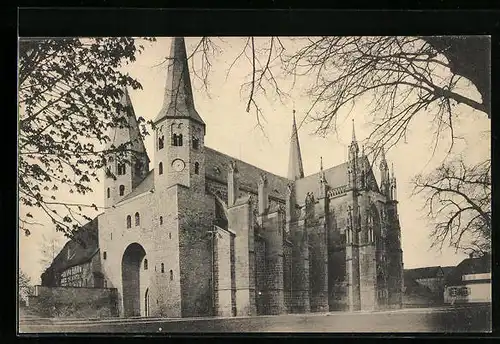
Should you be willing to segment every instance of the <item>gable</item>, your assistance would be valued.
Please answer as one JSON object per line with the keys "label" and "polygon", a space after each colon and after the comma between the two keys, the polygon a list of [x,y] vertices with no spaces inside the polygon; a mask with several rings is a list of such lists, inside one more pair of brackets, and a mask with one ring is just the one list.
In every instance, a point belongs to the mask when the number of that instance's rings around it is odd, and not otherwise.
{"label": "gable", "polygon": [[405,269],[404,274],[409,277],[408,278],[416,280],[422,279],[435,278],[439,278],[443,276],[443,272],[440,266],[434,266],[432,267],[427,267],[411,269]]}
{"label": "gable", "polygon": [[99,248],[98,241],[98,217],[81,227],[74,235],[74,239],[69,240],[63,247],[59,253],[55,258],[47,270],[50,270],[54,272],[61,272],[73,266],[82,264],[90,260],[97,252]]}

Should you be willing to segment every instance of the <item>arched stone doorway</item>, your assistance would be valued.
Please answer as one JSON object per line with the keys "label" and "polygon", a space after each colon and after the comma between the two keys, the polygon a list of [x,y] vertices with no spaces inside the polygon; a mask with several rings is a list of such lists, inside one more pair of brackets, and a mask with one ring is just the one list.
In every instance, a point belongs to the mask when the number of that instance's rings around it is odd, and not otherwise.
{"label": "arched stone doorway", "polygon": [[146,252],[142,246],[136,242],[128,246],[125,250],[122,259],[122,285],[123,289],[122,293],[123,297],[123,304],[124,316],[126,317],[141,316],[140,297],[140,274],[142,266],[142,263],[146,255]]}

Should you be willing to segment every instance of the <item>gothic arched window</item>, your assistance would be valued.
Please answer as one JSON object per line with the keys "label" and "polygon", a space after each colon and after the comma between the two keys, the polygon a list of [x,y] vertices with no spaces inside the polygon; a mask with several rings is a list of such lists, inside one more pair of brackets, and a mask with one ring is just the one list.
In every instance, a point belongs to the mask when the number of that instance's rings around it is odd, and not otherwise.
{"label": "gothic arched window", "polygon": [[138,212],[136,212],[135,215],[135,226],[139,226],[140,224],[140,216]]}
{"label": "gothic arched window", "polygon": [[199,174],[199,163],[197,162],[195,162],[195,174]]}
{"label": "gothic arched window", "polygon": [[198,150],[199,148],[199,139],[197,137],[193,136],[192,141],[192,143],[193,149]]}
{"label": "gothic arched window", "polygon": [[126,219],[127,224],[127,228],[131,228],[131,217],[129,214]]}
{"label": "gothic arched window", "polygon": [[148,260],[146,259],[144,259],[144,270],[148,270]]}
{"label": "gothic arched window", "polygon": [[107,191],[107,198],[110,198],[110,189],[108,186]]}
{"label": "gothic arched window", "polygon": [[161,161],[159,164],[159,175],[162,175],[163,173],[163,165]]}
{"label": "gothic arched window", "polygon": [[126,174],[126,164],[124,163],[120,163],[122,164],[118,164],[118,175],[122,175]]}
{"label": "gothic arched window", "polygon": [[159,138],[158,143],[158,149],[160,150],[164,148],[164,137],[163,135]]}
{"label": "gothic arched window", "polygon": [[161,263],[161,273],[164,273],[164,263]]}
{"label": "gothic arched window", "polygon": [[123,196],[125,191],[125,187],[124,185],[120,185],[119,190],[120,197],[121,196]]}
{"label": "gothic arched window", "polygon": [[164,224],[163,223],[163,218],[164,217],[160,216],[159,221],[160,221],[160,225]]}
{"label": "gothic arched window", "polygon": [[170,273],[170,280],[173,280],[173,272],[171,269],[169,273]]}
{"label": "gothic arched window", "polygon": [[172,137],[172,145],[175,146],[182,146],[183,144],[183,138],[182,134],[173,134]]}

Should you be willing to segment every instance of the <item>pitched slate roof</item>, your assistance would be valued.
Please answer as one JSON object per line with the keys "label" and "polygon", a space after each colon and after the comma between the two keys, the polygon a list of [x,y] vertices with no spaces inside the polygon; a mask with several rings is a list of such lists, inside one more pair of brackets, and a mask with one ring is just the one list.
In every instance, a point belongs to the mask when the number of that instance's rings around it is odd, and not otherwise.
{"label": "pitched slate roof", "polygon": [[288,179],[271,173],[252,165],[208,147],[205,147],[205,173],[207,177],[214,179],[222,183],[227,183],[227,176],[230,162],[235,160],[240,178],[240,187],[246,188],[252,190],[252,192],[257,193],[260,176],[261,172],[266,175],[268,183],[270,196],[284,200],[285,198]]}
{"label": "pitched slate roof", "polygon": [[465,259],[452,270],[448,275],[445,282],[447,285],[458,284],[462,284],[462,275],[473,274],[491,273],[491,255],[487,254],[483,256],[476,258],[469,258]]}
{"label": "pitched slate roof", "polygon": [[[324,169],[325,178],[330,189],[333,189],[343,187],[347,187],[349,181],[348,178],[348,161],[325,170]],[[320,172],[318,172],[296,181],[296,196],[299,204],[304,201],[308,192],[312,192],[316,198],[319,196],[319,188]],[[370,167],[370,172],[367,177],[367,181],[372,184],[372,188],[376,191],[379,190],[372,170]],[[359,157],[358,163],[360,166],[365,158],[364,164],[371,166],[367,157]]]}
{"label": "pitched slate roof", "polygon": [[412,278],[409,274],[405,273],[404,276],[404,280],[405,294],[410,295],[418,295],[423,296],[432,297],[432,291],[427,287],[418,283],[415,279]]}
{"label": "pitched slate roof", "polygon": [[74,235],[75,239],[72,239],[67,242],[45,272],[51,271],[54,272],[61,272],[73,266],[87,262],[96,254],[99,248],[98,243],[98,217],[97,217],[80,228]]}
{"label": "pitched slate roof", "polygon": [[184,117],[190,118],[204,126],[205,124],[195,108],[191,83],[189,72],[187,56],[185,43],[183,37],[173,37],[171,43],[171,47],[169,56],[163,106],[154,121],[156,123],[167,117]]}
{"label": "pitched slate roof", "polygon": [[440,277],[437,275],[441,272],[444,276],[444,274],[440,266],[434,266],[432,267],[426,267],[411,269],[405,269],[404,271],[404,275],[409,277],[410,278],[415,280],[427,278],[433,278]]}
{"label": "pitched slate roof", "polygon": [[145,178],[138,184],[136,188],[135,188],[119,202],[117,203],[119,204],[124,201],[132,198],[136,196],[150,191],[154,189],[154,168],[147,173],[147,174]]}

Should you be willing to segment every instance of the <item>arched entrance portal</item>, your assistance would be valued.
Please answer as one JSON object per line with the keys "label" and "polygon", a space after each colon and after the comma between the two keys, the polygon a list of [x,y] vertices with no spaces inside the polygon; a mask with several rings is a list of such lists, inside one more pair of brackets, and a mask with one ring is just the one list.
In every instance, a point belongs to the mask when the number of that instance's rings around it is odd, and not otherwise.
{"label": "arched entrance portal", "polygon": [[122,258],[122,271],[123,301],[124,317],[141,316],[140,307],[140,275],[142,262],[146,254],[144,249],[139,243],[133,243],[128,246],[125,251]]}

